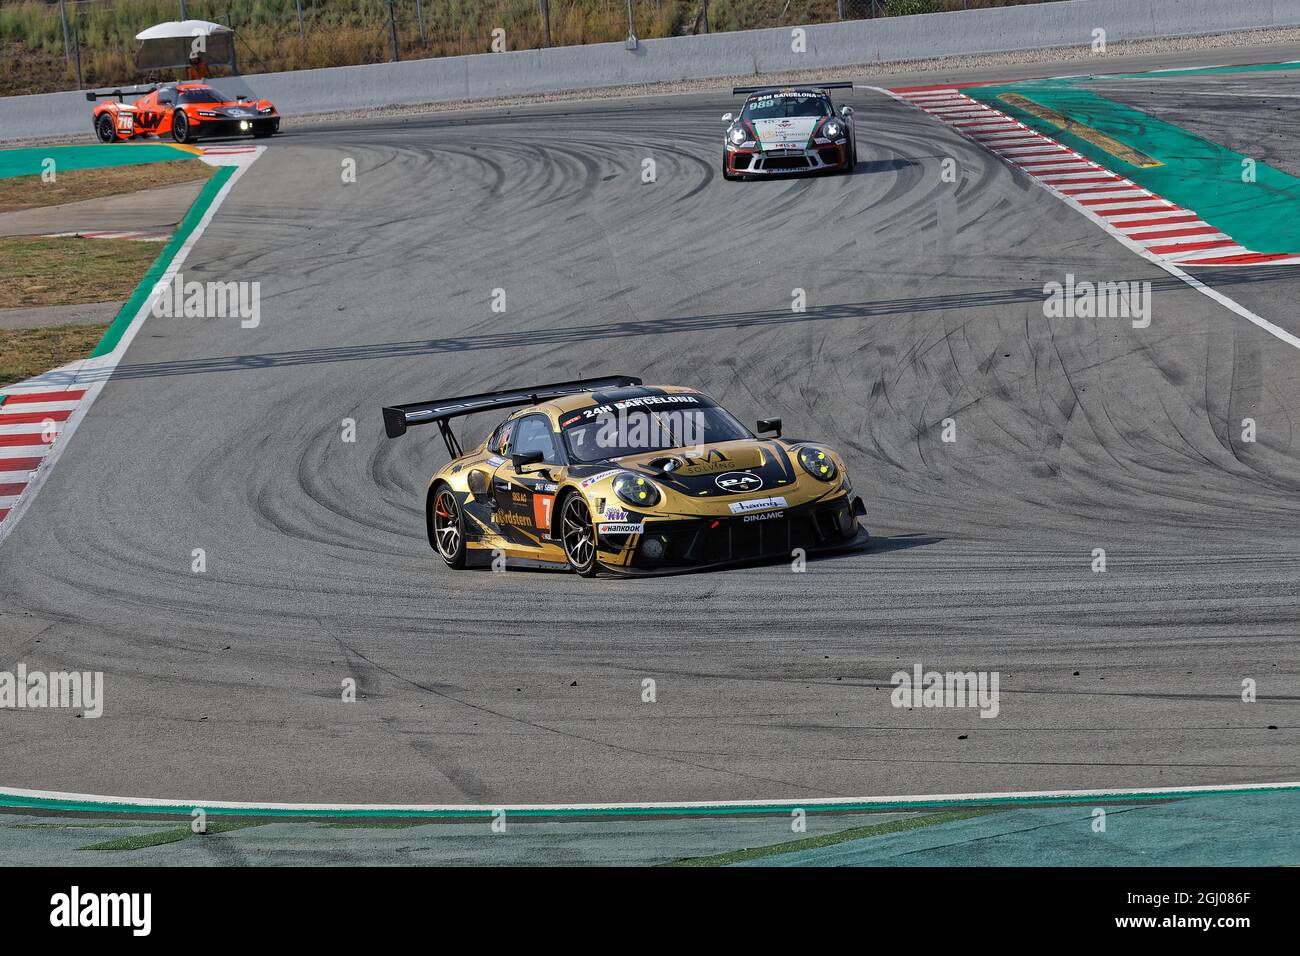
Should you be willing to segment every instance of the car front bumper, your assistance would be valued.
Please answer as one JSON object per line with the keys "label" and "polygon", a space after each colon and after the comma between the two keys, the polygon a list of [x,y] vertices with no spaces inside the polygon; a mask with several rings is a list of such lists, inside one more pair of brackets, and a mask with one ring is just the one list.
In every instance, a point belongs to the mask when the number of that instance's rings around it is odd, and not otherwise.
{"label": "car front bumper", "polygon": [[846,143],[818,145],[802,150],[767,150],[736,148],[728,148],[727,154],[728,170],[736,175],[784,175],[844,168],[848,164],[849,154],[848,144]]}
{"label": "car front bumper", "polygon": [[216,137],[251,135],[256,131],[269,129],[273,132],[278,130],[280,122],[279,115],[269,115],[256,117],[203,119],[193,124],[192,129],[195,136]]}
{"label": "car front bumper", "polygon": [[642,534],[600,534],[599,559],[608,570],[632,574],[652,574],[780,558],[796,558],[803,554],[856,547],[868,541],[868,533],[857,520],[866,511],[860,498],[845,495],[791,508],[745,515],[683,519],[645,520]]}

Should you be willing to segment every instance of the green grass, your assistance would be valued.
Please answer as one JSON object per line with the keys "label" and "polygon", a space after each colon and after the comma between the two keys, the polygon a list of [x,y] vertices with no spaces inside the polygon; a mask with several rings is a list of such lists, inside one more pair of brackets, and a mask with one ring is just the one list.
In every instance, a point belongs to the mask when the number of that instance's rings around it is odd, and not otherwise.
{"label": "green grass", "polygon": [[785,842],[762,847],[744,849],[706,857],[689,858],[664,865],[676,867],[707,867],[724,866],[806,850],[822,848],[846,842],[908,831],[979,816],[998,811],[993,808],[978,808],[969,810],[935,812],[874,825],[861,826],[834,833]]}
{"label": "green grass", "polygon": [[219,821],[209,820],[205,834],[195,834],[188,825],[164,830],[149,834],[128,836],[85,846],[78,849],[90,851],[129,851],[180,842],[192,837],[199,837],[263,825],[263,822]]}
{"label": "green grass", "polygon": [[82,850],[105,851],[129,851],[184,841],[191,833],[188,827],[160,831],[148,834],[127,836],[78,848]]}

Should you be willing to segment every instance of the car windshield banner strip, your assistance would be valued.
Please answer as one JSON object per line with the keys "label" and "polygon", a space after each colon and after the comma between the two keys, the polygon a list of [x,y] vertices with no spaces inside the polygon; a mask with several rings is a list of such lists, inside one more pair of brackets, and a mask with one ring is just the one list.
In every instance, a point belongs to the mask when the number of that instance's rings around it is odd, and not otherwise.
{"label": "car windshield banner strip", "polygon": [[596,404],[574,411],[560,421],[561,428],[569,428],[594,421],[603,423],[607,419],[617,417],[619,413],[629,413],[643,409],[647,412],[663,411],[665,405],[670,408],[685,405],[701,408],[717,407],[712,402],[703,396],[695,394],[650,394],[630,397],[602,404]]}

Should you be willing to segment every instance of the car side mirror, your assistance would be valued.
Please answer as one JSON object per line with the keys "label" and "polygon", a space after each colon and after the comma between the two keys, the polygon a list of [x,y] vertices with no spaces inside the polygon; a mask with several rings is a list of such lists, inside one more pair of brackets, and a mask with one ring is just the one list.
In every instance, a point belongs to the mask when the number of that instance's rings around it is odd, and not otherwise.
{"label": "car side mirror", "polygon": [[840,107],[840,114],[846,118],[852,116],[854,111],[852,107],[846,105]]}
{"label": "car side mirror", "polygon": [[722,122],[725,124],[730,124],[733,120],[733,114],[729,112],[722,115]]}
{"label": "car side mirror", "polygon": [[518,454],[514,454],[510,456],[510,460],[516,471],[522,473],[525,467],[541,463],[544,461],[544,453],[540,450]]}
{"label": "car side mirror", "polygon": [[775,432],[777,437],[781,437],[782,427],[782,419],[778,417],[760,419],[757,423],[757,429],[760,434]]}

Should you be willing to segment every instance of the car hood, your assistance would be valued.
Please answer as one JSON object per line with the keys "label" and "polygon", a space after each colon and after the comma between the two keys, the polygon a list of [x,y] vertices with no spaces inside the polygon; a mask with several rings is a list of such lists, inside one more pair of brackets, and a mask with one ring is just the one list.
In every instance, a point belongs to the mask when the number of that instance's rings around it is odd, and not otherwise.
{"label": "car hood", "polygon": [[778,148],[804,148],[822,117],[791,117],[787,118],[759,119],[751,121],[760,145],[764,150]]}
{"label": "car hood", "polygon": [[791,487],[798,479],[797,466],[778,442],[746,439],[709,445],[693,451],[654,452],[620,458],[615,462],[618,466],[646,474],[662,486],[693,498],[745,495]]}

